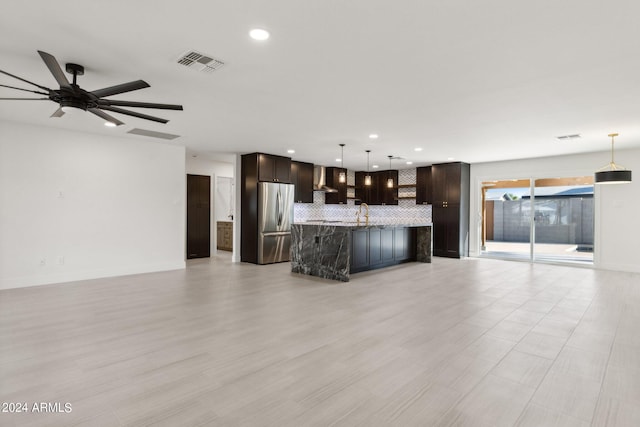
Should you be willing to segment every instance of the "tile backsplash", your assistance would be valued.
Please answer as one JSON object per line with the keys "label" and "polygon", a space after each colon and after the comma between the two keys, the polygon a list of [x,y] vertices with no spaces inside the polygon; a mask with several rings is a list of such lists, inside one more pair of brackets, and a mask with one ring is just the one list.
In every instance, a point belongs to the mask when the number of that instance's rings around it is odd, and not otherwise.
{"label": "tile backsplash", "polygon": [[[325,205],[325,192],[314,192],[314,203],[294,203],[294,222],[322,220],[337,221],[354,220],[358,207],[354,203],[354,199],[348,199],[347,205]],[[409,222],[424,221],[431,222],[431,205],[415,205],[415,199],[400,199],[398,206],[369,206],[369,217],[371,221]],[[416,184],[416,169],[408,169],[399,171],[399,185],[406,185]],[[415,188],[399,188],[399,197],[408,197],[415,196]],[[355,171],[348,171],[347,180],[347,185],[355,185]],[[348,188],[347,197],[355,197],[355,188]]]}

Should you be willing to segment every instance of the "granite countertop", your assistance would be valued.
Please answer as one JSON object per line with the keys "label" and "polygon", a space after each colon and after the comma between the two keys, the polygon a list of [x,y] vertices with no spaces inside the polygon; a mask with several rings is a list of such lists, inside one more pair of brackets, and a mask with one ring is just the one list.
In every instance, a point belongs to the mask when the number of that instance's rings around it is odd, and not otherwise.
{"label": "granite countertop", "polygon": [[[368,226],[369,227],[375,227],[379,228],[390,227],[419,227],[432,226],[433,223],[422,220],[409,221],[411,220],[393,221],[370,220]],[[368,227],[365,224],[365,220],[361,220],[360,225],[358,226],[356,221],[320,220],[318,221],[306,221],[294,222],[294,225],[308,225],[321,226],[342,227]]]}

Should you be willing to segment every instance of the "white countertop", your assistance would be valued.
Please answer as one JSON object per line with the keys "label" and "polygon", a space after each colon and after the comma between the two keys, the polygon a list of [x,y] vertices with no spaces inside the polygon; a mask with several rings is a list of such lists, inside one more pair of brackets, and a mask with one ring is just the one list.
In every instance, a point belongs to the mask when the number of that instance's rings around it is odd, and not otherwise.
{"label": "white countertop", "polygon": [[[371,227],[397,227],[401,226],[406,227],[421,227],[432,226],[432,222],[427,222],[423,220],[414,220],[416,221],[406,220],[393,221],[391,220],[370,220],[368,226]],[[321,220],[319,221],[304,221],[294,222],[294,225],[306,225],[344,227],[366,227],[365,221],[361,220],[359,226],[356,221]]]}

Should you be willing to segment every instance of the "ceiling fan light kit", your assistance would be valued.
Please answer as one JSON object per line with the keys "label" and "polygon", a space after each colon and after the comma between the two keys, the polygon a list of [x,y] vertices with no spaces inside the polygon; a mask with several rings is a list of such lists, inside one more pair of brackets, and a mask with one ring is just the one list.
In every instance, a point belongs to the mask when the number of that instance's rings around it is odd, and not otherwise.
{"label": "ceiling fan light kit", "polygon": [[81,111],[87,111],[103,119],[106,126],[119,126],[125,124],[104,111],[108,111],[165,124],[168,120],[125,109],[118,107],[146,108],[172,110],[183,110],[182,105],[112,100],[104,98],[149,87],[151,86],[143,80],[138,80],[93,91],[87,91],[79,87],[77,83],[77,77],[84,75],[84,66],[72,63],[67,63],[64,70],[73,75],[73,81],[69,82],[58,62],[54,56],[42,51],[38,52],[45,64],[59,85],[59,89],[51,89],[1,70],[0,73],[34,86],[40,90],[32,90],[0,84],[3,87],[24,91],[46,96],[39,98],[0,98],[0,100],[51,100],[60,106],[50,117],[62,117],[65,113]]}

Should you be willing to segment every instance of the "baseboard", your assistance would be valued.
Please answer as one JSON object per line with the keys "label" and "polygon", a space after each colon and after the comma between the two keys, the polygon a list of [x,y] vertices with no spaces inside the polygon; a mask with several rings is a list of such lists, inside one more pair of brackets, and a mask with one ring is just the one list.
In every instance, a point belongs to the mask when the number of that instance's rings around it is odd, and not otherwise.
{"label": "baseboard", "polygon": [[117,268],[85,270],[70,272],[63,272],[54,274],[25,276],[9,278],[0,278],[0,290],[19,288],[85,280],[145,273],[184,269],[185,267],[185,261],[177,261],[179,262],[154,264],[134,265],[121,266]]}

